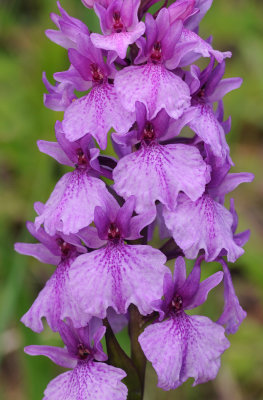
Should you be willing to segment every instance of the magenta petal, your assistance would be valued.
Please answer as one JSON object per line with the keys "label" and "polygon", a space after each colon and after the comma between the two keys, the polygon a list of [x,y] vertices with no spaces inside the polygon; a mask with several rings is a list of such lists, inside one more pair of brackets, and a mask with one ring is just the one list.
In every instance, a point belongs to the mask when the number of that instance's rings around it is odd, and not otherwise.
{"label": "magenta petal", "polygon": [[223,180],[217,187],[209,189],[209,193],[214,197],[224,198],[226,194],[231,192],[242,183],[252,182],[255,176],[251,173],[228,173]]}
{"label": "magenta petal", "polygon": [[139,22],[135,29],[129,32],[128,31],[117,33],[113,33],[109,35],[103,35],[96,33],[92,33],[90,37],[92,42],[95,47],[100,49],[116,51],[116,52],[121,59],[125,59],[127,51],[129,45],[133,43],[142,36],[145,30],[145,26],[143,22]]}
{"label": "magenta petal", "polygon": [[199,306],[205,302],[210,291],[211,290],[215,287],[221,282],[223,278],[223,274],[222,271],[217,272],[200,283],[198,290],[195,295],[195,296],[191,302],[185,309],[191,309]]}
{"label": "magenta petal", "polygon": [[75,166],[65,153],[57,142],[52,142],[41,140],[40,139],[37,143],[38,147],[41,152],[46,154],[50,156],[60,163],[61,164],[71,166]]}
{"label": "magenta petal", "polygon": [[223,128],[218,121],[212,109],[209,105],[199,105],[195,107],[198,112],[196,116],[190,121],[189,126],[204,142],[210,146],[212,151],[214,155],[220,157],[225,158],[229,152],[229,148],[225,138],[225,134]]}
{"label": "magenta petal", "polygon": [[129,227],[130,229],[129,236],[125,237],[125,239],[130,240],[134,240],[142,237],[141,234],[140,234],[143,228],[151,224],[154,220],[156,216],[156,207],[153,207],[149,209],[144,213],[131,218]]}
{"label": "magenta petal", "polygon": [[60,263],[54,273],[41,291],[31,307],[25,315],[20,320],[28,327],[34,331],[40,333],[43,329],[42,317],[45,317],[49,326],[50,326],[53,331],[58,331],[60,325],[60,321],[68,317],[72,320],[74,326],[78,327],[86,325],[90,318],[90,317],[86,315],[80,307],[74,300],[68,287],[68,276],[70,265],[70,261]]}
{"label": "magenta petal", "polygon": [[170,211],[165,207],[163,213],[166,225],[171,231],[174,239],[183,251],[187,258],[194,259],[198,254],[199,250],[204,249],[206,256],[206,261],[214,261],[223,248],[227,251],[227,257],[229,261],[233,262],[244,253],[244,250],[235,243],[232,231],[233,216],[229,211],[220,204],[216,202],[208,195],[204,195],[195,202],[191,201],[187,196],[181,194],[178,199],[178,205],[175,211]]}
{"label": "magenta petal", "polygon": [[57,230],[61,231],[66,234],[78,232],[81,229],[89,225],[94,220],[94,210],[96,206],[105,207],[106,202],[111,200],[111,196],[107,190],[105,183],[95,177],[89,176],[86,172],[79,170],[75,170],[64,175],[56,185],[49,199],[46,203],[42,214],[36,218],[35,223],[38,229],[43,222],[46,231],[51,235],[55,234]]}
{"label": "magenta petal", "polygon": [[144,315],[152,312],[151,302],[162,297],[162,292],[163,276],[169,270],[164,265],[166,258],[160,251],[149,246],[137,245],[130,246],[121,243],[116,245],[109,244],[107,247],[92,252],[77,258],[70,269],[70,283],[73,295],[76,300],[87,313],[102,318],[106,317],[106,311],[108,307],[112,307],[117,313],[126,314],[128,307],[132,302],[138,307],[140,312]]}
{"label": "magenta petal", "polygon": [[195,380],[193,386],[197,384],[206,382],[215,378],[218,372],[220,365],[220,357],[225,350],[229,347],[229,343],[224,334],[224,329],[206,317],[198,316],[189,316],[182,312],[178,314],[174,317],[160,323],[156,323],[147,327],[139,337],[139,341],[144,352],[147,358],[152,364],[158,376],[158,386],[165,390],[175,389],[192,376]]}
{"label": "magenta petal", "polygon": [[203,193],[206,182],[206,166],[198,150],[194,147],[182,144],[174,144],[162,146],[157,144],[149,146],[142,146],[141,149],[120,159],[112,174],[115,182],[114,187],[117,193],[126,199],[132,195],[136,196],[136,212],[141,213],[153,207],[156,200],[158,200],[172,210],[176,208],[178,192],[183,191],[194,200],[197,200]]}
{"label": "magenta petal", "polygon": [[182,34],[180,40],[180,42],[185,43],[196,42],[196,46],[193,52],[199,54],[204,57],[209,57],[214,56],[216,60],[220,63],[226,58],[230,58],[231,56],[231,52],[227,51],[228,52],[221,52],[213,49],[211,45],[201,38],[195,33],[187,29],[183,29]]}
{"label": "magenta petal", "polygon": [[224,297],[225,301],[224,310],[218,321],[218,323],[226,326],[226,331],[228,334],[232,334],[236,333],[240,325],[246,316],[247,314],[240,305],[234,289],[229,269],[227,265],[223,259],[221,259],[220,262],[222,265],[224,273]]}
{"label": "magenta petal", "polygon": [[24,349],[25,353],[30,355],[33,356],[42,355],[49,358],[50,359],[56,364],[65,368],[73,368],[77,365],[77,360],[72,357],[65,348],[61,348],[52,346],[29,345],[31,346],[26,346]]}
{"label": "magenta petal", "polygon": [[63,125],[63,129],[68,140],[74,141],[89,133],[96,139],[101,148],[105,149],[107,145],[107,134],[112,127],[119,133],[125,133],[128,131],[135,119],[135,115],[123,108],[123,102],[118,97],[113,85],[107,84],[103,84],[94,87],[87,96],[82,97],[71,104],[67,109],[64,115]]}
{"label": "magenta petal", "polygon": [[215,90],[208,98],[211,103],[218,101],[220,101],[226,94],[235,89],[238,89],[241,85],[243,81],[241,78],[237,77],[238,78],[232,78],[224,79],[220,82],[217,85]]}
{"label": "magenta petal", "polygon": [[106,241],[105,240],[101,240],[98,235],[98,231],[96,227],[90,226],[80,230],[78,233],[78,237],[83,241],[86,246],[92,249],[97,249],[101,247],[106,244]]}
{"label": "magenta petal", "polygon": [[188,87],[183,80],[171,72],[167,70],[164,66],[155,64],[147,64],[143,66],[132,66],[125,68],[117,73],[115,79],[115,86],[121,102],[126,109],[131,112],[135,112],[135,104],[137,100],[145,104],[148,112],[148,118],[153,119],[161,109],[165,108],[169,116],[176,119],[180,117],[185,109],[190,106],[190,92]]}
{"label": "magenta petal", "polygon": [[127,388],[121,381],[126,375],[124,371],[104,363],[96,362],[79,362],[77,366],[71,371],[65,372],[57,377],[49,383],[44,393],[45,395],[45,400],[85,400],[89,399],[96,400],[126,400],[127,396]]}
{"label": "magenta petal", "polygon": [[15,243],[15,251],[21,254],[31,256],[43,263],[49,264],[56,265],[58,264],[61,258],[60,256],[57,256],[50,252],[48,248],[41,243]]}

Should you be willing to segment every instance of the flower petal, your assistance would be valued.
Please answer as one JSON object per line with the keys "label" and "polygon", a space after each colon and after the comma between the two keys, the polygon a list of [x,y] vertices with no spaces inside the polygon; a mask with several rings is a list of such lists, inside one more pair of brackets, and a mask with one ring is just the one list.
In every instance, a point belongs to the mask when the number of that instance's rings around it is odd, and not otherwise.
{"label": "flower petal", "polygon": [[74,300],[71,295],[68,285],[68,274],[71,262],[69,260],[59,264],[57,268],[40,293],[29,310],[20,320],[28,327],[34,331],[40,333],[43,329],[42,317],[45,317],[50,328],[54,331],[58,331],[60,325],[60,321],[67,317],[71,319],[73,323],[76,327],[85,326],[91,317],[86,315],[80,307]]}
{"label": "flower petal", "polygon": [[229,347],[229,343],[224,334],[224,329],[206,317],[198,316],[189,316],[182,312],[173,317],[161,323],[156,323],[146,328],[143,333],[139,336],[139,341],[144,352],[147,358],[152,364],[158,375],[158,386],[165,390],[175,389],[192,376],[195,380],[193,387],[197,384],[206,382],[216,377],[220,366],[220,357],[225,350]]}
{"label": "flower petal", "polygon": [[58,264],[61,258],[60,256],[57,256],[53,254],[41,243],[15,243],[15,251],[21,254],[31,256],[43,263],[49,264],[56,265]]}
{"label": "flower petal", "polygon": [[96,400],[126,400],[127,396],[127,388],[121,381],[126,375],[124,371],[104,363],[96,362],[81,362],[71,371],[65,372],[57,377],[49,383],[44,393],[45,395],[45,400],[85,400],[89,399]]}
{"label": "flower petal", "polygon": [[238,78],[230,78],[222,80],[217,86],[215,90],[209,97],[209,101],[212,103],[220,100],[228,93],[233,90],[238,89],[241,85],[243,81],[242,78],[236,77]]}
{"label": "flower petal", "polygon": [[65,153],[57,142],[52,142],[41,140],[40,139],[37,143],[38,147],[41,152],[46,154],[50,156],[60,163],[61,164],[70,166],[74,166],[74,165],[67,155]]}
{"label": "flower petal", "polygon": [[195,33],[185,28],[182,32],[181,39],[180,37],[180,42],[185,43],[196,42],[196,46],[193,52],[199,54],[204,57],[209,57],[213,56],[220,63],[226,58],[230,58],[232,54],[228,51],[226,52],[221,52],[213,49],[211,45]]}
{"label": "flower petal", "polygon": [[29,345],[31,346],[26,346],[24,349],[25,353],[30,355],[33,356],[41,355],[47,357],[53,361],[56,364],[65,368],[73,368],[77,365],[77,360],[72,357],[71,357],[66,348],[62,348],[51,346]]}
{"label": "flower petal", "polygon": [[172,210],[176,207],[176,201],[179,191],[183,191],[194,200],[198,199],[203,193],[206,181],[206,166],[198,150],[194,147],[183,144],[174,144],[162,146],[157,144],[153,144],[149,146],[143,146],[137,151],[124,157],[120,160],[113,172],[113,177],[115,182],[114,187],[117,193],[126,199],[132,195],[136,196],[136,212],[141,213],[153,207],[156,200],[158,200]]}
{"label": "flower petal", "polygon": [[152,312],[151,302],[163,296],[162,290],[163,276],[169,270],[164,265],[166,258],[159,250],[151,248],[150,246],[136,245],[132,246],[121,244],[110,244],[106,247],[92,252],[77,258],[70,269],[70,284],[74,298],[88,314],[102,318],[106,317],[106,311],[108,307],[112,307],[117,313],[126,314],[128,307],[131,303],[135,304],[144,315]]}
{"label": "flower petal", "polygon": [[94,87],[88,95],[81,98],[72,103],[67,109],[64,115],[63,125],[63,129],[68,140],[74,141],[89,133],[95,138],[102,149],[105,149],[107,145],[107,137],[108,131],[113,127],[118,133],[125,133],[128,131],[135,119],[135,115],[123,108],[123,103],[118,97],[113,85],[107,84],[103,84]]}
{"label": "flower petal", "polygon": [[54,235],[58,229],[59,230],[66,234],[78,232],[81,229],[89,225],[94,219],[94,210],[96,206],[100,206],[104,208],[106,203],[111,200],[111,196],[107,190],[105,183],[98,179],[88,175],[86,172],[79,170],[75,170],[64,175],[56,185],[49,199],[46,203],[42,214],[36,218],[35,222],[37,229],[43,223],[46,231],[51,235]]}
{"label": "flower petal", "polygon": [[148,118],[153,119],[161,109],[165,108],[168,114],[173,118],[179,118],[185,109],[190,106],[189,88],[183,80],[171,72],[167,70],[164,66],[155,64],[147,64],[143,66],[132,66],[125,68],[117,73],[115,79],[115,85],[120,101],[127,110],[131,112],[135,112],[135,104],[137,100],[145,104],[148,112]]}
{"label": "flower petal", "polygon": [[225,301],[224,310],[217,322],[218,323],[226,326],[226,331],[228,334],[232,334],[236,333],[240,325],[246,316],[247,314],[240,305],[234,289],[229,269],[227,265],[223,259],[221,259],[220,262],[223,268],[224,274],[224,295]]}
{"label": "flower petal", "polygon": [[92,33],[90,37],[92,42],[95,47],[100,49],[116,51],[116,52],[121,59],[125,59],[127,51],[129,45],[133,43],[143,35],[145,30],[145,26],[143,22],[139,22],[135,29],[131,31],[127,31],[118,33],[113,33],[109,35],[103,35],[96,33]]}
{"label": "flower petal", "polygon": [[234,262],[243,254],[244,250],[235,243],[232,231],[233,216],[229,211],[220,204],[216,202],[208,195],[204,195],[195,202],[191,201],[187,196],[181,194],[178,199],[178,205],[175,211],[170,211],[165,207],[163,213],[166,225],[171,231],[174,239],[183,251],[187,258],[194,259],[198,254],[199,250],[204,249],[206,256],[206,261],[213,261],[220,253],[223,248],[227,251],[227,256],[229,261]]}
{"label": "flower petal", "polygon": [[195,107],[198,112],[190,122],[189,126],[204,142],[210,146],[212,151],[214,155],[220,157],[225,158],[229,152],[229,148],[226,140],[224,131],[222,127],[216,118],[212,109],[209,105],[199,105]]}

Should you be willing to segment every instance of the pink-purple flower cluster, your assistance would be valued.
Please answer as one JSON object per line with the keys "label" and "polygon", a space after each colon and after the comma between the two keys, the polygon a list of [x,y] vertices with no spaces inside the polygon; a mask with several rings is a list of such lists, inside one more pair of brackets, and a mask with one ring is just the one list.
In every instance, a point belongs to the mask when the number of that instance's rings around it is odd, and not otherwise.
{"label": "pink-purple flower cluster", "polygon": [[[84,23],[68,15],[58,2],[60,15],[52,14],[51,18],[58,29],[45,32],[49,39],[68,50],[69,70],[55,73],[56,84],[51,86],[44,73],[43,80],[48,92],[44,97],[45,107],[64,112],[63,120],[55,125],[56,142],[38,141],[39,150],[72,169],[60,178],[46,203],[34,203],[37,216],[34,223],[28,222],[28,230],[38,243],[16,243],[15,248],[19,253],[33,256],[42,262],[56,265],[55,271],[21,321],[38,334],[43,330],[43,317],[54,332],[58,331],[66,347],[28,346],[25,350],[27,354],[47,356],[58,365],[71,369],[50,382],[45,391],[45,400],[125,400],[129,391],[122,381],[132,370],[111,357],[110,341],[106,338],[109,360],[102,347],[101,340],[105,334],[111,335],[129,323],[129,333],[137,329],[137,347],[132,344],[132,356],[124,358],[141,377],[136,352],[141,351],[152,364],[158,376],[158,386],[165,390],[175,389],[189,378],[194,378],[194,385],[216,378],[220,365],[220,356],[230,346],[225,334],[235,333],[246,314],[239,304],[225,259],[233,263],[244,253],[243,246],[249,238],[249,231],[236,233],[238,221],[233,199],[228,210],[225,205],[225,196],[241,183],[253,181],[250,173],[231,173],[232,162],[226,136],[231,128],[231,119],[224,121],[223,96],[243,83],[240,78],[223,79],[226,58],[231,57],[231,53],[214,50],[210,40],[203,40],[198,34],[199,24],[211,5],[212,0],[178,0],[168,7],[156,0],[81,0],[86,7],[93,8],[99,19],[102,33],[91,33]],[[209,291],[224,280],[224,310],[216,323],[207,317],[186,313],[206,302]],[[201,264],[216,261],[220,270],[201,282]],[[166,242],[159,250],[151,242],[155,228]],[[109,157],[100,151],[106,149],[110,138],[118,158]],[[196,261],[187,278],[184,258]],[[202,70],[195,62],[201,58],[208,58],[207,67]],[[168,259],[175,259],[173,274],[165,264]],[[140,323],[131,318],[131,306],[137,310]],[[154,3],[158,11],[153,16],[149,11]],[[126,381],[128,388],[134,377],[128,376]]]}

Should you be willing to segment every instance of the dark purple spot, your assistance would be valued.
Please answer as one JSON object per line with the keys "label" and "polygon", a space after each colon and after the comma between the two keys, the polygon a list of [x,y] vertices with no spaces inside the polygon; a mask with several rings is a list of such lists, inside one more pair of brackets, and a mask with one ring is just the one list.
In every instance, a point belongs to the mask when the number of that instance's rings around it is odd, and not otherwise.
{"label": "dark purple spot", "polygon": [[124,26],[121,20],[120,12],[116,11],[113,14],[113,28],[117,34],[118,33],[119,33],[123,31]]}
{"label": "dark purple spot", "polygon": [[78,353],[78,357],[82,360],[88,359],[86,358],[91,355],[91,354],[90,350],[83,344],[81,343],[77,345]]}
{"label": "dark purple spot", "polygon": [[86,156],[81,148],[80,148],[76,150],[77,158],[78,162],[77,160],[77,165],[80,167],[86,167],[88,164],[88,160]]}
{"label": "dark purple spot", "polygon": [[111,223],[108,230],[108,239],[111,240],[116,240],[120,239],[121,235],[121,233],[119,229],[116,225],[117,224]]}
{"label": "dark purple spot", "polygon": [[179,295],[175,295],[173,299],[172,300],[171,304],[172,308],[175,312],[180,311],[183,307],[183,300],[181,296]]}
{"label": "dark purple spot", "polygon": [[162,55],[161,43],[160,42],[156,42],[153,46],[152,53],[151,51],[151,56],[150,56],[152,61],[157,62],[161,61]]}
{"label": "dark purple spot", "polygon": [[91,64],[90,69],[91,67],[92,78],[93,82],[100,84],[103,83],[104,79],[104,75],[103,73],[97,64]]}
{"label": "dark purple spot", "polygon": [[66,242],[61,238],[59,238],[58,240],[57,238],[57,243],[60,249],[62,257],[68,257],[71,253],[74,247],[70,244]]}
{"label": "dark purple spot", "polygon": [[146,143],[155,139],[155,132],[154,127],[152,123],[147,121],[144,128],[143,133],[143,135],[142,140],[146,141]]}

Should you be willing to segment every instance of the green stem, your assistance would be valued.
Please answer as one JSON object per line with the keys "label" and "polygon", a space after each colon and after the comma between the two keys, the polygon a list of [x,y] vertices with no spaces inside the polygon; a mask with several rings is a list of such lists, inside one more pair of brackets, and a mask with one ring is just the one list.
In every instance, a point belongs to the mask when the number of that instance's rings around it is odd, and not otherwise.
{"label": "green stem", "polygon": [[141,334],[144,321],[136,306],[131,304],[129,308],[129,333],[131,341],[131,358],[137,370],[139,377],[141,385],[142,397],[143,398],[145,380],[146,362],[146,358],[144,354],[138,341],[138,336]]}
{"label": "green stem", "polygon": [[139,378],[138,373],[135,366],[133,362],[127,355],[120,346],[114,334],[110,325],[107,320],[104,320],[104,324],[107,328],[105,336],[108,354],[108,362],[109,364],[122,369],[126,372],[127,376],[122,380],[126,385],[128,389],[128,396],[127,400],[143,400],[143,394],[141,386],[141,382]]}

